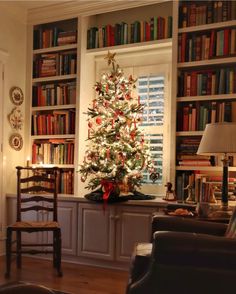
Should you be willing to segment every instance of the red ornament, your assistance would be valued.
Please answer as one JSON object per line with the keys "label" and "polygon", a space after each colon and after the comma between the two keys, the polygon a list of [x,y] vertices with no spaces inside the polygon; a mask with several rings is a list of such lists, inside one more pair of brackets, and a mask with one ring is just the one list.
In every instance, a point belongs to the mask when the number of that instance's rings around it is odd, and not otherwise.
{"label": "red ornament", "polygon": [[99,126],[102,122],[102,118],[101,117],[97,117],[96,120],[96,122]]}
{"label": "red ornament", "polygon": [[109,102],[107,101],[104,102],[104,107],[107,108],[108,108],[109,104]]}
{"label": "red ornament", "polygon": [[134,129],[130,134],[131,139],[134,141],[136,133]]}

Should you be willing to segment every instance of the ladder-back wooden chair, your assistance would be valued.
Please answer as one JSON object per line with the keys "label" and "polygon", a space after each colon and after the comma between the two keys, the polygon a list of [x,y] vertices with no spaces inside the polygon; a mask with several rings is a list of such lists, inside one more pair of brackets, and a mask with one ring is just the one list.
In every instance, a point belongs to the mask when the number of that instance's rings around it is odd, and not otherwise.
{"label": "ladder-back wooden chair", "polygon": [[[61,265],[61,230],[57,220],[57,199],[58,183],[57,179],[58,173],[58,168],[43,168],[23,167],[17,166],[17,215],[15,223],[7,227],[6,250],[6,278],[10,277],[12,254],[16,254],[16,263],[18,268],[21,268],[21,258],[24,253],[28,254],[49,253],[53,255],[53,265],[57,270],[59,276],[62,276]],[[38,240],[42,231],[47,233],[47,238],[41,238],[43,241],[31,243],[25,241],[26,235],[25,233],[37,233]],[[16,237],[13,241],[12,233],[16,232]],[[33,235],[30,235],[31,240]],[[12,244],[16,243],[14,247]]]}

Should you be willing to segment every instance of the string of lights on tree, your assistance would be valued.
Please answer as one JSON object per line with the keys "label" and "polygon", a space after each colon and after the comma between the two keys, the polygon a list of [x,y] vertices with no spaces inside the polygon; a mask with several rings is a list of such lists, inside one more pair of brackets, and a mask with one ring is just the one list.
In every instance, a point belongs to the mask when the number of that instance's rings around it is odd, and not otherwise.
{"label": "string of lights on tree", "polygon": [[88,108],[87,114],[88,116],[88,139],[89,143],[86,150],[83,163],[80,167],[79,171],[81,174],[81,182],[88,180],[87,188],[92,190],[98,187],[102,187],[104,192],[103,199],[107,199],[111,192],[120,194],[119,188],[120,184],[128,186],[130,192],[135,190],[136,187],[140,187],[142,183],[142,172],[147,169],[151,174],[151,179],[156,180],[157,176],[154,170],[153,164],[150,156],[148,144],[144,141],[144,135],[138,127],[142,119],[142,114],[144,106],[140,103],[140,97],[135,97],[133,92],[136,80],[131,76],[125,77],[123,71],[116,62],[115,58],[115,53],[108,52],[107,57],[108,65],[112,67],[110,72],[103,73],[99,82],[95,83],[96,98],[92,102],[92,106]]}

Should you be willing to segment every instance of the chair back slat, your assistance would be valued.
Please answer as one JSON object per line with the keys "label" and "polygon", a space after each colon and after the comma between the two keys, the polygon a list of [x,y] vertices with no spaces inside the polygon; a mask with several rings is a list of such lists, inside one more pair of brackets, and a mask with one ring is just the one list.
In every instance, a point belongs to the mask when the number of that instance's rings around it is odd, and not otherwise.
{"label": "chair back slat", "polygon": [[42,192],[52,193],[54,192],[54,188],[50,188],[43,186],[30,186],[32,187],[23,188],[21,189],[21,193],[28,193],[33,192],[31,193]]}
{"label": "chair back slat", "polygon": [[54,181],[54,179],[52,178],[48,178],[44,176],[40,175],[33,175],[33,176],[25,178],[21,178],[21,183],[34,182],[38,182],[45,181],[43,182],[53,183]]}
{"label": "chair back slat", "polygon": [[39,167],[41,168],[25,167],[17,166],[17,221],[21,221],[23,217],[23,213],[27,213],[30,211],[43,211],[52,212],[49,216],[52,221],[57,221],[57,205],[58,183],[58,173],[59,169],[56,167],[51,168],[47,168]]}
{"label": "chair back slat", "polygon": [[49,208],[51,207],[47,207],[39,205],[36,205],[32,206],[21,208],[21,212],[34,211],[44,211],[53,212],[53,207]]}
{"label": "chair back slat", "polygon": [[51,198],[46,197],[42,196],[38,196],[38,195],[36,196],[30,196],[26,198],[22,198],[21,201],[22,203],[33,202],[31,201],[37,202],[42,201],[46,202],[53,203],[53,199]]}

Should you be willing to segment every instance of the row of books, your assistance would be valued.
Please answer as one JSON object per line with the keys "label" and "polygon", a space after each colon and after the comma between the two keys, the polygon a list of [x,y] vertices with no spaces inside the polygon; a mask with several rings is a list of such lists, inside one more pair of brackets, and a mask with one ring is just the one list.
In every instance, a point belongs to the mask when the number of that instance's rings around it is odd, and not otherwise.
{"label": "row of books", "polygon": [[224,94],[229,94],[236,93],[236,69],[232,67],[227,67],[227,68],[204,70],[194,70],[187,72],[183,71],[179,72],[178,77],[178,97],[195,96],[207,95]]}
{"label": "row of books", "polygon": [[215,160],[214,156],[206,156],[194,154],[195,155],[187,154],[189,155],[183,154],[177,154],[177,165],[182,166],[214,166],[215,164]]}
{"label": "row of books", "polygon": [[150,21],[135,21],[134,23],[128,24],[124,22],[113,25],[109,24],[105,26],[101,27],[91,27],[87,32],[87,49],[97,48],[134,43],[138,42],[142,42],[163,39],[172,37],[172,16],[164,17],[160,17],[155,16],[150,19]]}
{"label": "row of books", "polygon": [[196,136],[192,137],[188,136],[189,137],[184,137],[178,138],[177,143],[177,154],[182,155],[195,155],[198,149],[199,143],[200,145],[201,136]]}
{"label": "row of books", "polygon": [[73,170],[67,169],[60,169],[59,184],[59,193],[64,194],[73,194],[74,192],[74,174]]}
{"label": "row of books", "polygon": [[201,25],[218,22],[233,20],[236,18],[236,5],[235,1],[228,1],[224,0],[222,1],[183,1],[179,9],[179,27],[183,28],[185,27]]}
{"label": "row of books", "polygon": [[58,105],[75,104],[76,102],[76,83],[74,82],[69,82],[65,83],[47,84],[38,85],[34,85],[32,91],[33,95],[32,96],[32,105],[33,107],[40,106],[51,106]]}
{"label": "row of books", "polygon": [[57,27],[50,28],[48,29],[44,29],[41,27],[39,28],[35,28],[33,34],[33,48],[36,49],[46,48],[58,46],[63,45],[72,44],[77,42],[77,32],[76,30],[72,30],[64,31],[61,29]]}
{"label": "row of books", "polygon": [[[195,180],[193,172],[187,171],[185,172],[177,173],[176,178],[176,195],[177,201],[182,202],[183,202],[187,199],[188,195],[188,190],[186,189],[188,186],[189,185],[193,190],[191,191],[194,191],[194,182]],[[195,200],[195,195],[193,195],[193,200]]]}
{"label": "row of books", "polygon": [[33,164],[37,164],[39,160],[39,157],[43,162],[43,164],[73,164],[74,162],[74,140],[56,139],[53,139],[49,140],[42,140],[34,141],[33,145],[32,146],[32,162]]}
{"label": "row of books", "polygon": [[38,55],[37,55],[33,63],[33,76],[34,78],[43,77],[47,77],[59,75],[74,74],[76,73],[76,52],[74,51],[64,51],[66,52],[42,54]]}
{"label": "row of books", "polygon": [[236,101],[227,101],[223,102],[215,101],[207,101],[202,104],[198,101],[194,103],[184,104],[180,106],[182,107],[178,110],[177,119],[177,127],[178,131],[200,131],[204,130],[207,123],[225,122],[229,122],[236,121],[235,112],[236,114]]}
{"label": "row of books", "polygon": [[178,39],[178,62],[188,62],[195,61],[206,60],[218,57],[223,57],[234,56],[236,53],[236,28],[228,28],[221,30],[212,30],[206,33],[196,34],[189,34],[185,33],[179,34]]}
{"label": "row of books", "polygon": [[68,134],[75,134],[75,111],[74,109],[71,109],[67,110],[58,110],[54,111],[51,113],[37,113],[32,115],[32,135],[47,135]]}
{"label": "row of books", "polygon": [[[220,194],[222,185],[222,177],[214,174],[205,174],[198,171],[192,172],[194,171],[186,171],[184,172],[178,172],[176,179],[176,190],[177,200],[185,201],[188,195],[186,189],[188,185],[192,188],[193,199],[196,203],[199,202],[214,202],[217,197],[218,199],[218,194]],[[229,195],[235,194],[236,190],[236,178],[232,177],[228,177],[228,187]]]}

